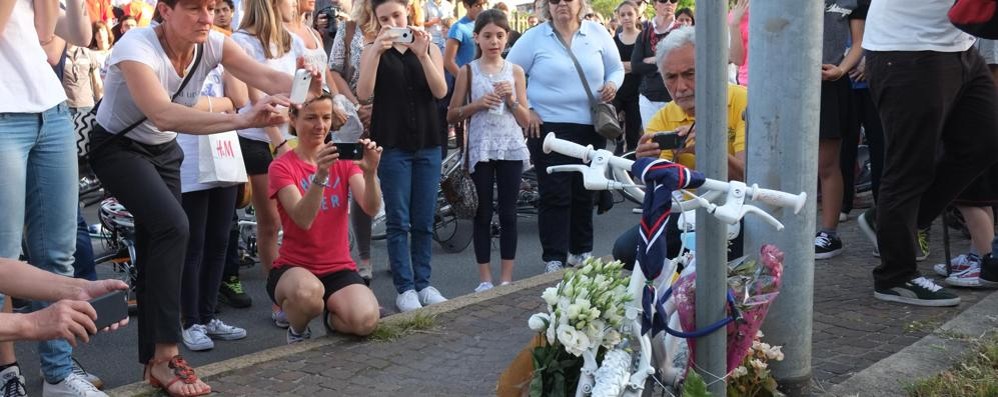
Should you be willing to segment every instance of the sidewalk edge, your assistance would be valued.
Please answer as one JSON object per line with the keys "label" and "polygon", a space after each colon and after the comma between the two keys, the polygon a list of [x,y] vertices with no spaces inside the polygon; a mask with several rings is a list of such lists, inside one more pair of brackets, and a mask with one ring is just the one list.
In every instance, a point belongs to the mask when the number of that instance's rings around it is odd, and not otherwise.
{"label": "sidewalk edge", "polygon": [[[437,315],[461,309],[476,304],[505,296],[522,290],[555,283],[561,280],[564,271],[547,273],[516,281],[506,286],[499,286],[487,291],[460,296],[442,303],[424,308],[413,312],[392,314],[380,320],[380,324],[390,324],[406,320],[418,314],[425,315]],[[254,365],[287,357],[344,341],[358,341],[354,336],[336,335],[329,337],[320,337],[293,345],[280,346],[198,367],[197,371],[199,377],[206,380]],[[108,395],[119,396],[143,396],[152,395],[156,390],[144,382],[136,382],[105,391]]]}

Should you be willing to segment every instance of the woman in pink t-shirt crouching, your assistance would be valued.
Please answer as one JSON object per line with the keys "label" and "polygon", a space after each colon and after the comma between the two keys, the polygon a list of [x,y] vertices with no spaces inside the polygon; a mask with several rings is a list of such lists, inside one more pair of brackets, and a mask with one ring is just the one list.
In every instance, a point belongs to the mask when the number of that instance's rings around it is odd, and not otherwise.
{"label": "woman in pink t-shirt crouching", "polygon": [[321,314],[327,330],[364,336],[373,332],[379,318],[379,306],[375,296],[358,273],[357,268],[351,257],[348,240],[349,204],[348,190],[366,213],[374,215],[379,209],[382,194],[375,178],[382,151],[372,140],[360,140],[364,152],[362,161],[340,161],[336,145],[324,141],[335,124],[342,124],[342,119],[335,117],[332,98],[324,94],[291,111],[290,132],[298,136],[299,145],[273,162],[269,168],[269,196],[278,201],[278,211],[284,231],[283,242],[267,281],[267,291],[273,301],[284,309],[290,324],[287,335],[288,344],[308,339],[312,335],[307,323]]}

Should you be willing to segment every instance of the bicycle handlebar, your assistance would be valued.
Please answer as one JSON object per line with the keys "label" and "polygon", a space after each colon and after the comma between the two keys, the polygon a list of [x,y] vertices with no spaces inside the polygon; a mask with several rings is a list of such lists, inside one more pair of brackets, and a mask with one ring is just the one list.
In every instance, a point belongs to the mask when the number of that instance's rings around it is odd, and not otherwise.
{"label": "bicycle handlebar", "polygon": [[[806,203],[807,193],[793,194],[776,190],[760,188],[755,184],[745,187],[745,194],[747,198],[775,206],[793,209],[794,214],[798,213]],[[548,133],[545,137],[542,150],[546,153],[555,152],[580,159],[587,164],[598,158],[602,161],[603,152],[608,152],[604,150],[595,150],[591,145],[585,146],[569,141],[557,138],[554,133]],[[702,188],[709,190],[727,193],[731,190],[733,183],[716,180],[707,178]],[[610,155],[606,161],[611,167],[629,170],[633,165],[633,161]],[[591,186],[606,186],[602,188],[620,186],[620,182],[600,181],[590,181],[586,180],[587,189]],[[549,167],[548,171],[580,170],[574,166]],[[587,177],[592,173],[583,172]],[[742,185],[736,181],[735,185]],[[597,176],[602,177],[601,173]],[[589,168],[584,166],[578,167]]]}

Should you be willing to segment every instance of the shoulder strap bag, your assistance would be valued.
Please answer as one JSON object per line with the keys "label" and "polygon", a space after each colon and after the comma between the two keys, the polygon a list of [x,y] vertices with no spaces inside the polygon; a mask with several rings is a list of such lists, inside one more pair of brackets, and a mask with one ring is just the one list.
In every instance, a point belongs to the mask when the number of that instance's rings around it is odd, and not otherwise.
{"label": "shoulder strap bag", "polygon": [[[91,111],[74,117],[74,128],[77,139],[77,147],[79,156],[88,161],[90,154],[116,141],[148,119],[144,116],[132,124],[128,126],[99,145],[91,149],[89,146],[89,137],[97,125],[96,118],[97,111],[102,101],[97,102]],[[204,49],[204,44],[197,44],[194,65],[184,78],[179,88],[171,97],[171,102],[176,99],[188,84],[194,74],[196,74],[201,62]]]}
{"label": "shoulder strap bag", "polygon": [[595,129],[601,136],[614,141],[624,133],[617,117],[617,112],[612,104],[598,101],[593,95],[583,70],[573,52],[552,24],[551,25],[555,36],[565,49],[573,62],[584,87],[590,102],[590,111]]}
{"label": "shoulder strap bag", "polygon": [[[441,190],[455,216],[461,219],[471,219],[475,217],[478,207],[478,198],[476,186],[470,175],[468,149],[467,141],[471,130],[465,129],[463,144],[461,150],[462,162],[447,171],[441,181]],[[465,105],[471,102],[472,69],[470,64],[465,66],[467,70],[467,93]]]}

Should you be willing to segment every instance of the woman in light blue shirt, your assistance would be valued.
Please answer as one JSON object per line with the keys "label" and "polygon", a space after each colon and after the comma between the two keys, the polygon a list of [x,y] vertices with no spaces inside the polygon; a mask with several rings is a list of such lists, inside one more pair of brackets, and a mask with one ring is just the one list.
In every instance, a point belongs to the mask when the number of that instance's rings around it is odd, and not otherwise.
{"label": "woman in light blue shirt", "polygon": [[580,160],[553,153],[545,155],[541,149],[542,133],[554,132],[560,138],[599,148],[605,147],[606,140],[595,131],[590,113],[590,101],[574,64],[565,47],[554,34],[559,35],[571,49],[581,66],[595,97],[604,102],[612,101],[624,78],[624,69],[612,37],[601,25],[581,19],[581,10],[586,8],[585,0],[541,0],[541,11],[543,18],[549,21],[525,32],[512,48],[506,60],[522,67],[527,75],[527,92],[531,108],[531,119],[527,131],[532,160],[537,169],[540,194],[538,221],[540,238],[543,250],[542,257],[548,271],[555,271],[567,264],[575,266],[591,255],[593,236],[592,214],[595,194],[586,190],[579,173],[564,173],[548,174],[542,171],[549,166],[567,164],[581,164]]}

